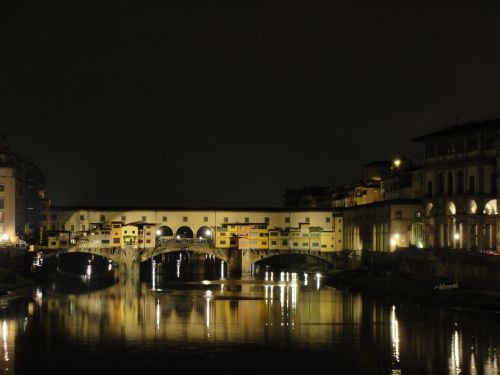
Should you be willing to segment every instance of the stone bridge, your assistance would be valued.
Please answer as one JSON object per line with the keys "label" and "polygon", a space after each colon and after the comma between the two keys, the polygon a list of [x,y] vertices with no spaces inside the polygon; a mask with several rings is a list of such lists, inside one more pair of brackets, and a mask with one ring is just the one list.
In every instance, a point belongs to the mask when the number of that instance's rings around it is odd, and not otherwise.
{"label": "stone bridge", "polygon": [[223,261],[227,264],[229,274],[237,275],[251,273],[253,264],[265,259],[278,255],[297,254],[307,255],[321,260],[329,264],[335,264],[336,254],[332,252],[326,252],[306,250],[294,250],[290,249],[282,250],[267,250],[227,248],[215,248],[211,242],[185,241],[173,241],[171,242],[159,244],[153,248],[146,248],[138,249],[131,246],[123,248],[96,248],[77,246],[65,249],[48,249],[41,247],[37,248],[37,251],[42,252],[44,258],[66,253],[84,253],[101,256],[109,259],[119,266],[120,273],[126,275],[139,275],[140,268],[140,264],[145,261],[159,255],[174,252],[182,252],[206,254],[211,255]]}

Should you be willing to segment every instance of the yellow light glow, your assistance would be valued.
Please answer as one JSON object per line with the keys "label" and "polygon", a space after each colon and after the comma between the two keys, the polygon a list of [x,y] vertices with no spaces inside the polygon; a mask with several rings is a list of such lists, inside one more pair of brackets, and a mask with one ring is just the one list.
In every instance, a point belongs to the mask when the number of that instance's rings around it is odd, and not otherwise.
{"label": "yellow light glow", "polygon": [[393,161],[395,167],[398,168],[399,168],[401,164],[401,160],[399,159],[395,159],[394,162]]}

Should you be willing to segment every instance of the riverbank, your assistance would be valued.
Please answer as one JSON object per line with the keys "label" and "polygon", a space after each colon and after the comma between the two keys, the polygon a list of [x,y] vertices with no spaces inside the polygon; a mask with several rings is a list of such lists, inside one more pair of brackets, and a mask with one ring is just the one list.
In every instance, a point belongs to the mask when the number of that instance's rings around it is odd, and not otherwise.
{"label": "riverbank", "polygon": [[361,291],[371,293],[386,298],[392,303],[396,303],[401,300],[412,300],[416,302],[431,306],[438,306],[447,308],[488,311],[500,313],[500,291],[495,290],[467,289],[460,288],[442,291],[433,289],[438,280],[420,279],[410,277],[397,272],[373,273],[365,269],[352,270],[333,272],[326,275],[327,279],[327,285],[353,291]]}
{"label": "riverbank", "polygon": [[33,285],[37,282],[34,277],[19,272],[5,267],[0,267],[0,296],[5,295],[14,290],[17,289]]}

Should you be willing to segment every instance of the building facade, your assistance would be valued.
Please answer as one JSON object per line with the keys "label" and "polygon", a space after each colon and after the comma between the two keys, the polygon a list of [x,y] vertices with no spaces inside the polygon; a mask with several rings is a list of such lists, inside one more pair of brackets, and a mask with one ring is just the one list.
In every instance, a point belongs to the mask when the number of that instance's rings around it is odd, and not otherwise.
{"label": "building facade", "polygon": [[423,167],[423,202],[425,222],[425,242],[427,247],[452,248],[489,252],[498,250],[498,214],[497,210],[499,157],[499,140],[500,120],[494,120],[457,126],[416,138],[412,141],[423,143],[425,147],[425,157]]}
{"label": "building facade", "polygon": [[45,199],[45,180],[38,167],[30,161],[26,159],[21,155],[13,153],[9,149],[0,146],[0,240],[4,243],[10,243],[14,242],[19,238],[23,239],[31,243],[35,242],[40,230],[40,212]]}

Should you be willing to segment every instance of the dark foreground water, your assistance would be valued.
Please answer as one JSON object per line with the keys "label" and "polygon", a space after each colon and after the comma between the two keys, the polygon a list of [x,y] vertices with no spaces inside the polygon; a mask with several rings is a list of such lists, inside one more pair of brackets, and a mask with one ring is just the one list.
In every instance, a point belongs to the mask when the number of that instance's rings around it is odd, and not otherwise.
{"label": "dark foreground water", "polygon": [[213,374],[497,374],[500,337],[500,315],[456,312],[438,309],[424,309],[412,304],[393,306],[366,295],[331,289],[312,274],[305,280],[303,275],[281,274],[275,272],[272,278],[223,280],[187,282],[165,282],[157,278],[152,291],[152,282],[121,282],[100,290],[72,289],[57,283],[35,289],[26,297],[3,302],[1,312],[0,373],[17,374]]}

